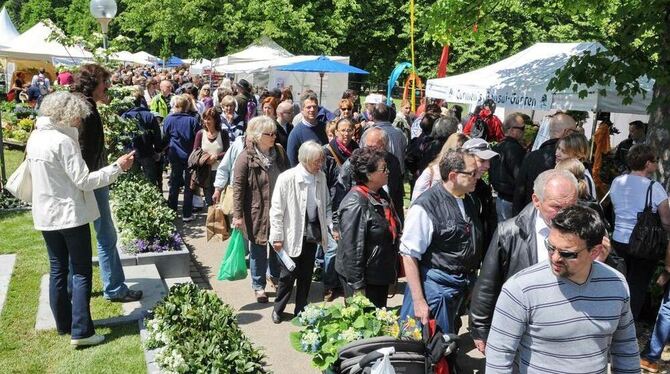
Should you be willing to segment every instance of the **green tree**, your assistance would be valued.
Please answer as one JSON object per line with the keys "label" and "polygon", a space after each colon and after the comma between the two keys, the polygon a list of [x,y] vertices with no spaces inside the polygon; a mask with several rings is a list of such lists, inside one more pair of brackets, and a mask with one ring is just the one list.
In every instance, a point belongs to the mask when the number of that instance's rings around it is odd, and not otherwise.
{"label": "green tree", "polygon": [[53,18],[54,14],[54,10],[50,0],[28,0],[21,6],[20,15],[20,22],[18,22],[17,27],[21,33],[32,27],[41,20]]}

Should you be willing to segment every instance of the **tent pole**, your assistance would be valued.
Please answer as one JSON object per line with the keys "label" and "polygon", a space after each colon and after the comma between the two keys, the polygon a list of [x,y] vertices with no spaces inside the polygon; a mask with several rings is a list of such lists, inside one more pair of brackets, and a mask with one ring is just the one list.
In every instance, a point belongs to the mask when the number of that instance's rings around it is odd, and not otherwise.
{"label": "tent pole", "polygon": [[323,106],[322,101],[322,90],[323,78],[325,73],[323,72],[319,72],[320,80],[320,85],[319,100],[319,104]]}
{"label": "tent pole", "polygon": [[[0,184],[4,186],[6,179],[5,159],[4,156],[4,147],[3,130],[1,124],[0,127]],[[1,110],[0,112],[0,125],[1,123]]]}
{"label": "tent pole", "polygon": [[593,160],[593,155],[595,146],[594,137],[596,129],[597,121],[598,116],[600,112],[600,110],[596,110],[598,111],[592,112],[594,114],[594,118],[592,124],[592,128],[590,141],[589,160],[591,163]]}

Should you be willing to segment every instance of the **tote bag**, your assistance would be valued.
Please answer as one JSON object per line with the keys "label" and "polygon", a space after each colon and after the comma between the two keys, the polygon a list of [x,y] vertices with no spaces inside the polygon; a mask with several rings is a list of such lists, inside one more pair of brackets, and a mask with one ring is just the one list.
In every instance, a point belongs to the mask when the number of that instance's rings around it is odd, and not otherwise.
{"label": "tote bag", "polygon": [[32,178],[29,166],[27,160],[24,160],[15,171],[8,179],[5,188],[8,191],[18,199],[31,204],[32,198]]}
{"label": "tote bag", "polygon": [[637,222],[630,236],[628,251],[629,255],[639,258],[653,260],[658,260],[662,258],[665,252],[668,241],[667,234],[663,227],[659,214],[652,211],[652,188],[654,181],[651,181],[648,188],[644,210],[637,215]]}

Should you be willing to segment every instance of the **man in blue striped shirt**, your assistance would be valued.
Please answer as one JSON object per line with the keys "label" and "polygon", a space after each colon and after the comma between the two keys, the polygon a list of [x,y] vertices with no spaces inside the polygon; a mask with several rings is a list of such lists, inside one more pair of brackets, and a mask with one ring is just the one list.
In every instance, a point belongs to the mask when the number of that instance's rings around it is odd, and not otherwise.
{"label": "man in blue striped shirt", "polygon": [[499,373],[608,373],[608,362],[612,373],[640,373],[638,350],[635,328],[629,304],[630,295],[624,276],[612,268],[594,260],[600,253],[605,229],[596,212],[588,207],[572,206],[560,211],[552,221],[550,233],[546,241],[549,258],[516,274],[506,282],[497,301],[486,349],[486,374]]}

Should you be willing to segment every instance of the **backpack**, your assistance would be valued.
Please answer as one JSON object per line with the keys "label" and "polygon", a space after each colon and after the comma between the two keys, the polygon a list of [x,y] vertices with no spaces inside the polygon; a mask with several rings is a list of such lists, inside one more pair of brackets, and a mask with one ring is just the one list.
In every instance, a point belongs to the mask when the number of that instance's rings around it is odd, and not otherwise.
{"label": "backpack", "polygon": [[474,139],[475,138],[480,138],[486,140],[488,139],[488,125],[483,117],[477,117],[470,131],[470,137]]}

